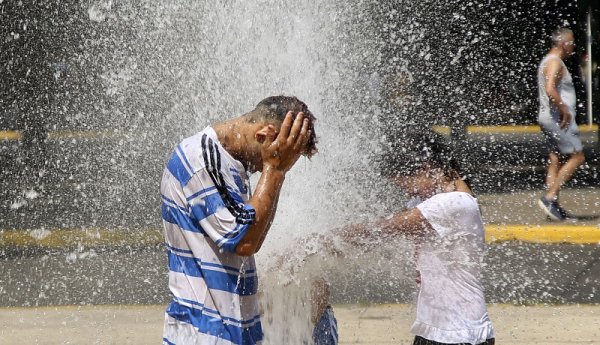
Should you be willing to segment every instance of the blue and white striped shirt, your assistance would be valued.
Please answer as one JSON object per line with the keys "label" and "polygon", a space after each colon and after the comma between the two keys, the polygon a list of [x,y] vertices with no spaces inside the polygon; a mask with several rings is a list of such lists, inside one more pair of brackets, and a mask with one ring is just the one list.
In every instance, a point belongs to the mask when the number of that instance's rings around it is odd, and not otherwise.
{"label": "blue and white striped shirt", "polygon": [[194,136],[184,139],[176,148],[167,163],[161,182],[162,214],[169,267],[169,287],[174,298],[167,308],[163,338],[163,344],[180,344],[249,345],[260,344],[263,337],[256,294],[258,281],[253,257],[242,257],[235,254],[235,249],[254,220],[255,214],[254,209],[246,203],[250,197],[250,191],[247,174],[242,164],[231,156],[220,144],[214,129],[208,127]]}

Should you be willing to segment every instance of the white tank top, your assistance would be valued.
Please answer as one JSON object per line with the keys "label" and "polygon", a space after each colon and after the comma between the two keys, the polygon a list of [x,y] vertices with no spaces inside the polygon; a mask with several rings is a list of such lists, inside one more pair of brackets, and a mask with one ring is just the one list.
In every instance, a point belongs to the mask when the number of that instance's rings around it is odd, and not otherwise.
{"label": "white tank top", "polygon": [[560,113],[557,107],[552,105],[546,92],[545,87],[547,78],[544,74],[544,67],[549,59],[558,59],[563,67],[563,73],[562,77],[558,82],[558,92],[564,104],[566,104],[572,116],[571,126],[575,124],[574,117],[575,117],[576,95],[571,75],[561,58],[552,54],[547,54],[540,63],[537,74],[539,95],[539,108],[538,121],[541,122],[551,120],[556,122],[560,122]]}

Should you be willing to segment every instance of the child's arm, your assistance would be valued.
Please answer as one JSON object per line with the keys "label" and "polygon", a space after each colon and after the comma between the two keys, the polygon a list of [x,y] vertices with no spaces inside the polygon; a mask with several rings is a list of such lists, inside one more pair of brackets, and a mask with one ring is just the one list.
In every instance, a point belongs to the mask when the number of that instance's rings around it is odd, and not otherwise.
{"label": "child's arm", "polygon": [[376,229],[377,227],[383,236],[396,236],[400,234],[416,236],[422,236],[433,231],[433,229],[427,220],[423,215],[419,209],[415,207],[396,213],[392,217],[380,221],[376,223]]}
{"label": "child's arm", "polygon": [[353,224],[338,230],[334,232],[346,242],[357,246],[386,238],[402,235],[422,236],[434,230],[429,223],[424,217],[418,208],[410,208],[405,210],[397,212],[390,217],[380,220],[372,224]]}

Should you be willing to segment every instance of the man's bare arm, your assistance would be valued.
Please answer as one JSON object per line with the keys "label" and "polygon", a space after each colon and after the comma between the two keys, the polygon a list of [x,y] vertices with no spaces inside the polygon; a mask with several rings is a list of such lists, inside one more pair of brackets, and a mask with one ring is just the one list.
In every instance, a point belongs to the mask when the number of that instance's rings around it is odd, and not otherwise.
{"label": "man's bare arm", "polygon": [[[268,227],[269,229],[274,219],[274,217],[276,213],[279,200],[279,195],[277,195],[274,206],[270,215],[269,214]],[[256,252],[258,252],[262,246],[263,243],[266,238],[268,231],[265,231],[259,241],[256,250]]]}
{"label": "man's bare arm", "polygon": [[563,64],[557,59],[549,59],[546,64],[544,70],[544,75],[546,79],[545,90],[551,103],[552,104],[559,109],[561,116],[561,122],[560,127],[564,129],[568,126],[571,120],[571,116],[569,109],[560,96],[558,89],[558,84],[562,78],[564,73],[563,68]]}
{"label": "man's bare arm", "polygon": [[308,127],[308,121],[300,112],[292,123],[292,113],[289,111],[281,127],[280,133],[276,136],[274,130],[270,132],[262,146],[263,169],[253,196],[248,203],[254,208],[256,213],[254,222],[250,227],[236,248],[236,254],[243,256],[252,255],[258,251],[272,223],[274,217],[279,196],[285,178],[285,174],[299,158],[305,147],[310,134]]}

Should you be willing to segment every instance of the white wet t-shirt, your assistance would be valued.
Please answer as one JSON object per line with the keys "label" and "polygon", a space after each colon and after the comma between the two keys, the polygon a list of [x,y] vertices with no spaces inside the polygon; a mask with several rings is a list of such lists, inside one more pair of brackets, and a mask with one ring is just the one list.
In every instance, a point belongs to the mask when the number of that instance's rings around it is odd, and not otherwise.
{"label": "white wet t-shirt", "polygon": [[483,287],[480,279],[484,250],[484,231],[480,211],[476,199],[469,194],[462,192],[439,193],[416,206],[435,231],[432,235],[424,238],[418,247],[417,268],[420,272],[421,282],[417,305],[417,315],[411,331],[415,334],[430,340],[445,343],[464,343],[479,344],[495,336],[487,311]]}

